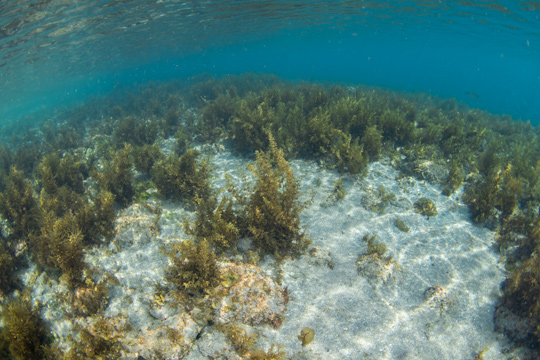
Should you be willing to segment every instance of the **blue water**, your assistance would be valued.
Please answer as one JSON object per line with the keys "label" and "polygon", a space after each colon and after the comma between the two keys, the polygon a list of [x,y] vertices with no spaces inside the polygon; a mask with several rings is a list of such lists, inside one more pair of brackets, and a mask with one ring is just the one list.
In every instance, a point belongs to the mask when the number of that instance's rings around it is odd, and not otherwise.
{"label": "blue water", "polygon": [[427,92],[440,97],[454,97],[474,107],[540,124],[540,1],[532,1],[223,1],[25,1],[0,1],[0,122],[5,123],[38,111],[49,112],[78,104],[93,95],[103,94],[116,88],[136,85],[148,81],[187,77],[204,71],[217,75],[250,71],[276,74],[284,78],[372,85],[399,90]]}

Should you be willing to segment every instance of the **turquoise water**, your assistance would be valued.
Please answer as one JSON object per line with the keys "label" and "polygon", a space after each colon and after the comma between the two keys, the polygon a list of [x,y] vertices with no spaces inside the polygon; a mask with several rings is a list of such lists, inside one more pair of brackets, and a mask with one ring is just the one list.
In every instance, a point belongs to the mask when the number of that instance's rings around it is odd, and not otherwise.
{"label": "turquoise water", "polygon": [[419,91],[442,97],[454,97],[470,105],[498,114],[505,114],[540,124],[540,2],[536,1],[43,1],[3,1],[0,6],[0,118],[4,123],[39,110],[49,111],[74,105],[93,95],[151,80],[187,77],[205,71],[216,75],[249,71],[273,73],[285,78],[322,81],[336,81],[387,87],[396,90]]}

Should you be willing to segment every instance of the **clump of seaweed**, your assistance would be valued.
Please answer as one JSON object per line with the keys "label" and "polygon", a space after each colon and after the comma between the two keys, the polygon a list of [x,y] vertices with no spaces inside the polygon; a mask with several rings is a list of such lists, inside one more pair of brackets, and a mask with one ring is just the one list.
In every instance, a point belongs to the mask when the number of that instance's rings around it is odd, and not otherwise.
{"label": "clump of seaweed", "polygon": [[260,99],[255,94],[246,100],[240,100],[230,126],[230,138],[232,138],[236,150],[243,154],[251,153],[254,151],[265,151],[268,147],[268,133],[275,129],[280,122],[279,119],[283,117],[280,113],[283,109],[276,109],[272,104]]}
{"label": "clump of seaweed", "polygon": [[115,201],[123,206],[127,206],[132,200],[135,194],[133,183],[133,179],[134,179],[130,157],[131,146],[125,145],[124,149],[115,153],[111,162],[107,164],[103,172],[96,174],[97,178],[102,189],[111,193],[115,196]]}
{"label": "clump of seaweed", "polygon": [[245,192],[241,192],[229,183],[229,189],[234,195],[240,204],[249,236],[252,237],[254,246],[259,252],[273,254],[279,258],[288,255],[294,255],[304,252],[312,241],[302,229],[300,223],[300,213],[309,203],[299,201],[300,193],[300,186],[284,156],[283,151],[278,148],[272,136],[269,135],[269,149],[267,153],[259,151],[256,154],[256,163],[247,167],[255,176],[255,184],[245,184]]}
{"label": "clump of seaweed", "polygon": [[80,194],[84,193],[84,187],[83,182],[84,178],[83,173],[86,173],[86,166],[78,159],[73,155],[67,155],[61,158],[57,153],[51,153],[43,158],[41,162],[38,164],[36,173],[37,177],[45,191],[50,194],[55,194],[62,185],[73,191]]}
{"label": "clump of seaweed", "polygon": [[332,194],[329,196],[333,199],[338,202],[342,201],[345,197],[346,195],[346,191],[344,188],[343,183],[341,177],[340,179],[334,183],[333,188]]}
{"label": "clump of seaweed", "polygon": [[462,166],[458,165],[458,163],[454,161],[451,166],[450,169],[446,182],[447,185],[449,190],[445,192],[449,195],[455,192],[463,183],[463,181],[465,177],[463,173],[462,172]]}
{"label": "clump of seaweed", "polygon": [[225,196],[218,202],[217,195],[213,194],[205,199],[197,198],[197,216],[193,224],[185,223],[185,228],[187,232],[196,236],[200,239],[205,239],[211,243],[213,247],[220,251],[224,251],[234,246],[239,237],[241,231],[237,212],[233,208],[233,203],[232,198]]}
{"label": "clump of seaweed", "polygon": [[138,147],[133,147],[132,153],[133,161],[134,166],[136,170],[146,175],[150,175],[151,170],[155,163],[162,159],[163,155],[160,149],[157,144],[149,145],[148,144]]}
{"label": "clump of seaweed", "polygon": [[14,255],[12,251],[4,243],[5,239],[0,235],[0,298],[1,298],[8,294],[20,286],[20,285],[14,273],[15,268],[16,264],[16,260]]}
{"label": "clump of seaweed", "polygon": [[45,359],[50,340],[48,336],[49,332],[38,311],[27,297],[24,296],[21,298],[14,299],[4,305],[2,311],[3,327],[0,331],[0,337],[9,351],[12,358],[19,360],[28,360]]}
{"label": "clump of seaweed", "polygon": [[102,359],[116,359],[120,357],[124,348],[120,340],[122,336],[122,329],[119,330],[108,318],[101,318],[91,325],[84,328],[79,327],[79,341],[74,341],[74,347],[70,355],[75,359],[83,358]]}
{"label": "clump of seaweed", "polygon": [[128,116],[128,117],[121,119],[118,123],[113,134],[114,139],[116,144],[125,145],[129,144],[137,146],[154,143],[158,133],[157,123],[152,121],[137,121],[133,116]]}
{"label": "clump of seaweed", "polygon": [[193,240],[185,241],[176,245],[174,250],[167,251],[173,264],[167,270],[167,280],[180,289],[189,292],[202,293],[206,293],[210,291],[219,284],[220,274],[217,264],[217,257],[211,249],[208,242],[204,238],[197,243]]}
{"label": "clump of seaweed", "polygon": [[340,131],[340,135],[331,150],[332,156],[335,160],[335,163],[332,167],[339,169],[341,171],[345,171],[353,175],[366,173],[369,157],[364,151],[364,145],[359,143],[359,137],[352,141],[351,134],[347,135]]}
{"label": "clump of seaweed", "polygon": [[10,171],[10,173],[6,180],[7,183],[5,192],[0,193],[0,213],[7,222],[9,229],[9,238],[21,239],[39,228],[38,220],[40,216],[40,210],[34,197],[32,187],[24,177],[22,173],[13,167]]}
{"label": "clump of seaweed", "polygon": [[380,214],[384,213],[385,209],[395,200],[396,196],[393,192],[389,192],[382,184],[375,189],[371,188],[367,189],[367,193],[362,199],[362,204],[365,209],[370,210],[376,212]]}
{"label": "clump of seaweed", "polygon": [[358,273],[368,277],[369,279],[386,281],[394,276],[394,271],[399,270],[399,265],[394,261],[393,261],[391,256],[385,256],[387,248],[384,244],[376,241],[376,235],[372,234],[373,235],[366,234],[363,239],[368,245],[366,254],[360,255],[356,263]]}
{"label": "clump of seaweed", "polygon": [[540,333],[539,329],[540,323],[539,319],[540,313],[540,285],[538,280],[540,276],[540,257],[536,254],[517,267],[507,280],[504,288],[506,299],[510,301],[511,308],[520,316],[529,320],[531,328],[534,329],[535,342],[540,343]]}
{"label": "clump of seaweed", "polygon": [[222,325],[218,328],[226,335],[231,342],[235,350],[238,354],[242,356],[246,356],[254,346],[256,338],[256,334],[250,334],[242,327],[235,323],[229,323],[231,324]]}
{"label": "clump of seaweed", "polygon": [[425,216],[429,219],[429,218],[437,215],[438,211],[436,206],[434,202],[430,199],[423,197],[422,197],[414,203],[415,212]]}
{"label": "clump of seaweed", "polygon": [[301,342],[303,347],[309,344],[314,340],[315,334],[314,330],[310,329],[312,328],[304,327],[306,328],[302,329],[301,333],[298,337],[298,338]]}
{"label": "clump of seaweed", "polygon": [[208,102],[204,108],[202,109],[200,119],[197,125],[197,129],[205,141],[215,142],[224,133],[229,121],[235,114],[238,101],[235,95],[236,93],[234,87],[224,94],[220,94],[215,100]]}
{"label": "clump of seaweed", "polygon": [[406,225],[404,221],[399,218],[396,218],[395,223],[396,226],[400,231],[405,232],[409,232],[410,229],[409,226]]}
{"label": "clump of seaweed", "polygon": [[377,235],[372,234],[372,235],[367,234],[363,236],[363,240],[367,242],[368,245],[367,252],[368,255],[372,255],[374,254],[378,256],[379,257],[383,257],[386,252],[386,247],[383,243],[375,242]]}
{"label": "clump of seaweed", "polygon": [[254,350],[249,353],[249,359],[252,360],[282,360],[287,358],[286,354],[280,346],[277,346],[273,343],[268,351],[260,350]]}
{"label": "clump of seaweed", "polygon": [[197,197],[204,198],[208,197],[210,193],[210,186],[208,181],[209,175],[209,169],[207,161],[198,162],[199,151],[189,150],[179,158],[177,155],[172,154],[164,160],[158,161],[152,169],[152,178],[159,193],[165,198],[180,201],[184,200],[195,204]]}
{"label": "clump of seaweed", "polygon": [[512,175],[512,166],[507,165],[506,169],[494,168],[490,172],[484,179],[477,180],[468,186],[463,196],[463,200],[469,207],[472,213],[474,222],[483,222],[492,218],[498,219],[500,214],[502,218],[506,218],[512,214],[518,205],[522,189],[522,183]]}
{"label": "clump of seaweed", "polygon": [[114,205],[114,195],[110,192],[106,191],[102,191],[93,199],[92,203],[87,203],[84,207],[74,214],[75,216],[79,227],[84,236],[84,244],[96,244],[101,243],[103,238],[106,241],[110,240],[114,234],[114,222],[115,218]]}
{"label": "clump of seaweed", "polygon": [[382,133],[378,130],[376,124],[371,126],[367,127],[360,141],[363,146],[364,151],[366,152],[369,157],[369,159],[373,160],[378,159],[382,151]]}
{"label": "clump of seaweed", "polygon": [[47,268],[55,269],[61,272],[61,278],[65,279],[68,285],[73,288],[82,282],[83,269],[87,266],[84,262],[83,243],[82,244],[83,236],[79,228],[74,215],[70,213],[68,213],[61,217],[57,217],[51,212],[44,215],[43,222],[39,233],[33,236],[32,240],[34,247],[33,255],[37,263]]}
{"label": "clump of seaweed", "polygon": [[70,304],[74,315],[79,316],[91,316],[105,309],[108,304],[108,295],[107,280],[103,280],[96,283],[91,278],[86,278],[84,284],[82,284],[70,294]]}

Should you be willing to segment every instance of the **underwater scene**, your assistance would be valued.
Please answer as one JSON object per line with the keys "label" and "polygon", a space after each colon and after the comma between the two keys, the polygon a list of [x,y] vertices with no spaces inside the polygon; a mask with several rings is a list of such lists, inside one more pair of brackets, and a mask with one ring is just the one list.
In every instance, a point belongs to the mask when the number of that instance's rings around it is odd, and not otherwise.
{"label": "underwater scene", "polygon": [[337,1],[16,0],[0,2],[0,359],[133,359],[251,359],[266,360],[411,359],[531,360],[540,358],[540,1],[456,1]]}

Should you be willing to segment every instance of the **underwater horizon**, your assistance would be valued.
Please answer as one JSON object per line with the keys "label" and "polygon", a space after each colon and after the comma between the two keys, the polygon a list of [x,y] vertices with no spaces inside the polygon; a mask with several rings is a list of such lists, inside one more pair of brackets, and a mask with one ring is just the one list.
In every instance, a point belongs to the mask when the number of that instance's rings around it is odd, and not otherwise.
{"label": "underwater horizon", "polygon": [[153,359],[309,360],[414,359],[537,360],[540,356],[540,2],[534,1],[132,1],[22,0],[0,2],[0,359],[20,360]]}
{"label": "underwater horizon", "polygon": [[424,92],[443,98],[455,98],[471,106],[497,114],[507,114],[535,125],[540,123],[540,56],[539,3],[535,1],[287,1],[129,1],[8,1],[0,6],[0,121],[4,123],[36,111],[70,107],[91,97],[122,87],[129,87],[150,81],[187,78],[198,73],[220,75],[250,72],[275,74],[285,79],[367,85],[412,92]]}

